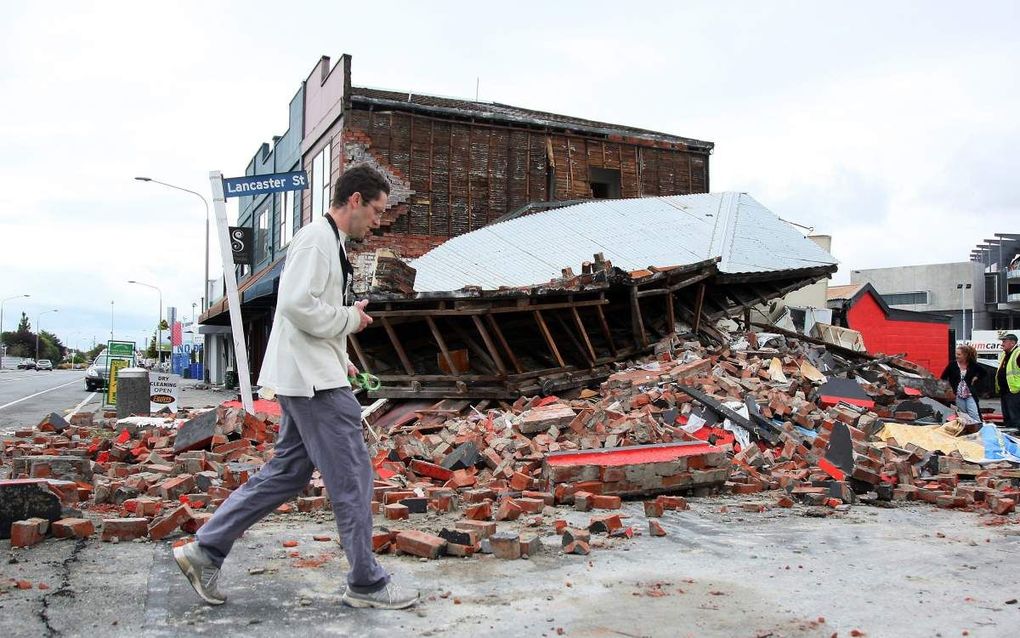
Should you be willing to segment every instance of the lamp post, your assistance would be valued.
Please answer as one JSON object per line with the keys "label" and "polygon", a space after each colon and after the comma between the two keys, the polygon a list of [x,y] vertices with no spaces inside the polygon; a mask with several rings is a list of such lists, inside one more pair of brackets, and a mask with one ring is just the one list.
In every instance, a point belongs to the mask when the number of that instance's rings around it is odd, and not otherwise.
{"label": "lamp post", "polygon": [[114,300],[111,300],[110,305],[111,303],[111,321],[110,340],[114,340]]}
{"label": "lamp post", "polygon": [[43,311],[37,314],[36,328],[35,359],[37,363],[39,359],[39,338],[41,330],[41,316],[47,313],[54,312],[58,312],[58,309],[53,309],[49,310]]}
{"label": "lamp post", "polygon": [[7,301],[19,298],[27,298],[31,296],[28,294],[22,294],[0,299],[0,369],[3,369],[3,359],[5,351],[2,333],[3,333],[3,305]]}
{"label": "lamp post", "polygon": [[205,207],[206,216],[205,229],[205,266],[204,279],[201,291],[202,307],[204,311],[209,305],[207,297],[208,292],[209,270],[210,221],[208,202],[204,196],[195,191],[147,177],[135,177],[134,179],[139,181],[159,184],[169,188],[184,192],[189,193],[198,197],[202,200]]}
{"label": "lamp post", "polygon": [[966,341],[967,339],[966,299],[966,291],[972,288],[972,283],[957,283],[957,289],[961,290],[961,303],[962,325],[962,332],[961,341]]}
{"label": "lamp post", "polygon": [[[210,238],[210,223],[209,202],[203,195],[195,191],[148,177],[134,177],[137,181],[155,183],[176,190],[191,194],[201,199],[205,207],[206,220],[205,221],[205,249],[204,260],[205,264],[203,284],[201,290],[201,306],[204,312],[209,306],[212,301],[208,298],[209,266]],[[205,354],[203,346],[202,355],[199,361],[204,365]]]}
{"label": "lamp post", "polygon": [[162,364],[162,347],[161,340],[162,330],[161,325],[163,320],[162,313],[163,306],[162,303],[162,294],[161,289],[156,286],[138,281],[134,280],[129,280],[128,283],[144,286],[156,290],[159,295],[159,317],[157,323],[157,330],[158,334],[157,339],[157,363]]}

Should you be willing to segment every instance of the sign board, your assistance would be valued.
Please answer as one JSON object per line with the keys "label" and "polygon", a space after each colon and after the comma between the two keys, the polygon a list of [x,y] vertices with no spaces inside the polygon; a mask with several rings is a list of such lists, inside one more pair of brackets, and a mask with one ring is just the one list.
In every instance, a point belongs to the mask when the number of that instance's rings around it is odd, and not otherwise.
{"label": "sign board", "polygon": [[117,396],[118,374],[121,369],[127,368],[132,366],[132,360],[124,358],[120,359],[109,358],[109,379],[107,384],[106,401],[106,406],[116,406]]}
{"label": "sign board", "polygon": [[150,372],[150,413],[155,414],[165,409],[169,409],[171,413],[176,413],[180,389],[181,375]]}
{"label": "sign board", "polygon": [[254,240],[253,229],[249,227],[229,227],[230,245],[234,265],[252,265],[253,261],[253,252]]}
{"label": "sign board", "polygon": [[222,179],[224,198],[259,195],[292,190],[304,190],[309,184],[306,170],[292,172]]}
{"label": "sign board", "polygon": [[111,357],[126,357],[133,360],[135,355],[135,342],[117,341],[109,341],[107,355]]}
{"label": "sign board", "polygon": [[116,407],[117,389],[117,374],[121,369],[134,366],[136,353],[134,342],[116,341],[108,341],[106,356],[108,361],[108,375],[107,390],[105,396],[104,407]]}

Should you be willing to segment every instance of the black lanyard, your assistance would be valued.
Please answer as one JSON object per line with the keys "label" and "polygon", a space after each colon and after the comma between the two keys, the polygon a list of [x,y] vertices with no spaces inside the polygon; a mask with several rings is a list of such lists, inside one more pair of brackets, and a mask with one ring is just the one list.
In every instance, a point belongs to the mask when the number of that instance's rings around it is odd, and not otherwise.
{"label": "black lanyard", "polygon": [[348,258],[342,243],[339,231],[335,222],[329,214],[323,215],[327,220],[336,237],[343,274],[344,294],[344,304],[348,305],[348,299],[353,296],[353,279],[354,269]]}

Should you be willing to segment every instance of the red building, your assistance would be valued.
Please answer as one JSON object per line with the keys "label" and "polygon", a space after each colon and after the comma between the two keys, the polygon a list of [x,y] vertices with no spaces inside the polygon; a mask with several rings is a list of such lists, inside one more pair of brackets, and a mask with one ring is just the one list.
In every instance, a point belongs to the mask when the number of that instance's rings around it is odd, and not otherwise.
{"label": "red building", "polygon": [[834,311],[833,323],[860,332],[869,353],[897,354],[905,353],[907,359],[926,368],[934,374],[939,375],[948,363],[951,351],[949,326],[951,317],[891,308],[871,284],[855,285],[830,286],[828,296],[828,307]]}

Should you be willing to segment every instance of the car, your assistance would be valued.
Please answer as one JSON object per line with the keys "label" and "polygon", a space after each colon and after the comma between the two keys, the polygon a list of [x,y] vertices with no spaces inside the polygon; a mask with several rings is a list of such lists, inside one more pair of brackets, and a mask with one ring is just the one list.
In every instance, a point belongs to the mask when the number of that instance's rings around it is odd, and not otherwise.
{"label": "car", "polygon": [[108,382],[109,372],[109,364],[107,356],[100,354],[86,370],[85,379],[85,390],[90,392],[105,388]]}
{"label": "car", "polygon": [[53,366],[51,360],[42,359],[44,360],[37,360],[35,369],[38,371],[44,371],[42,370],[53,371]]}
{"label": "car", "polygon": [[32,370],[36,369],[36,362],[32,360],[26,359],[21,362],[17,365],[17,369],[22,370]]}

